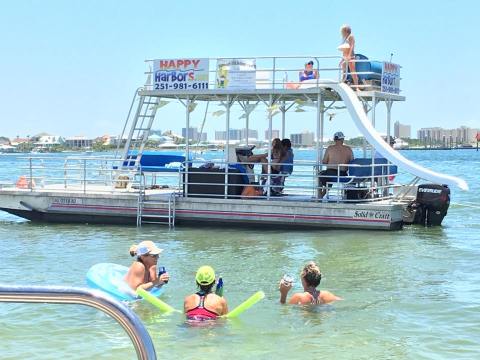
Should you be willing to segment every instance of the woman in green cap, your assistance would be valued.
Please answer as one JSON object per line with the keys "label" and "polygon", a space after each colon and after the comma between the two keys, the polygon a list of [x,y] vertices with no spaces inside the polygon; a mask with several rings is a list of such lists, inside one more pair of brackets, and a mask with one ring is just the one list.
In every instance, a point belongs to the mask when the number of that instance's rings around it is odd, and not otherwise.
{"label": "woman in green cap", "polygon": [[212,292],[212,290],[216,282],[215,273],[212,267],[208,266],[201,266],[196,273],[196,283],[199,289],[197,293],[187,296],[184,301],[184,310],[188,320],[215,320],[220,316],[228,313],[228,309],[226,300]]}

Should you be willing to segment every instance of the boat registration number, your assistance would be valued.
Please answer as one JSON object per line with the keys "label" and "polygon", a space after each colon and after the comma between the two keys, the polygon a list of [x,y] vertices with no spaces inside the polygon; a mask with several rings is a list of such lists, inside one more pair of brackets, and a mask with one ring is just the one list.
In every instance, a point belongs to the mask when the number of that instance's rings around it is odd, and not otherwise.
{"label": "boat registration number", "polygon": [[52,204],[71,205],[77,204],[81,204],[81,199],[68,197],[60,197],[56,198],[53,198]]}

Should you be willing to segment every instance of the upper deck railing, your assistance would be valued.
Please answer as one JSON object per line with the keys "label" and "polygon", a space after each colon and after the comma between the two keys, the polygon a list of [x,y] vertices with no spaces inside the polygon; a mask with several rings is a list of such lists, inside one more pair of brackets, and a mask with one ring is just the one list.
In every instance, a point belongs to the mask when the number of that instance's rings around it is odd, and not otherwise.
{"label": "upper deck railing", "polygon": [[[290,56],[227,58],[189,58],[167,59],[152,59],[146,60],[148,68],[146,72],[147,79],[143,90],[154,90],[160,93],[185,92],[204,92],[210,90],[240,91],[257,90],[301,90],[317,87],[327,81],[341,82],[346,81],[351,83],[353,88],[389,92],[399,94],[400,66],[392,63],[367,59],[357,54],[357,58],[349,61],[355,63],[355,72],[345,72],[341,56],[333,55],[311,56]],[[354,84],[352,75],[357,75],[360,80],[358,84]],[[307,63],[313,64],[307,69]]]}

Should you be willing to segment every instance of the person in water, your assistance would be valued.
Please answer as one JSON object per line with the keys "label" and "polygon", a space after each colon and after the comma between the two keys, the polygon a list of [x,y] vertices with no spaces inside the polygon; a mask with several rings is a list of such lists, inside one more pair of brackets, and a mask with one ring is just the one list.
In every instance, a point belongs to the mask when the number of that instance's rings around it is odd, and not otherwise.
{"label": "person in water", "polygon": [[211,292],[216,282],[214,269],[209,266],[201,266],[196,273],[196,283],[199,290],[197,293],[187,296],[184,301],[184,311],[188,320],[215,320],[220,316],[228,313],[227,301],[223,298]]}
{"label": "person in water", "polygon": [[132,245],[130,248],[130,256],[137,256],[137,258],[130,267],[124,279],[129,286],[134,290],[141,288],[145,290],[149,290],[154,287],[159,287],[168,282],[169,278],[168,273],[161,274],[160,278],[158,275],[157,264],[159,255],[163,250],[158,248],[152,241],[143,241],[136,245]]}
{"label": "person in water", "polygon": [[[317,289],[321,280],[321,273],[319,268],[313,261],[309,261],[304,267],[300,275],[304,292],[292,294],[288,304],[305,305],[316,305],[332,303],[333,301],[344,300],[328,291],[323,290],[321,291]],[[292,287],[292,283],[285,283],[282,278],[279,285],[280,297],[280,303],[285,304],[287,300],[288,293]]]}
{"label": "person in water", "polygon": [[348,25],[343,25],[340,30],[341,35],[343,40],[341,45],[337,48],[342,52],[342,59],[339,64],[343,74],[344,80],[346,80],[347,72],[347,66],[352,76],[353,83],[359,91],[361,89],[357,87],[359,84],[358,75],[356,74],[355,59],[355,39],[352,33],[351,27]]}

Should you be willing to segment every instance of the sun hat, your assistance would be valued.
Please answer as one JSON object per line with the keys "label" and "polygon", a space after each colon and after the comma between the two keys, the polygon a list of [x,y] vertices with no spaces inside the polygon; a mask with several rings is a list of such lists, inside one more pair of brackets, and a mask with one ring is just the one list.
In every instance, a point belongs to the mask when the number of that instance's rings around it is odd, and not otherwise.
{"label": "sun hat", "polygon": [[143,241],[138,244],[139,245],[133,246],[135,247],[134,251],[137,256],[147,255],[148,254],[153,255],[157,255],[159,254],[164,250],[159,248],[151,241]]}
{"label": "sun hat", "polygon": [[197,271],[196,276],[195,278],[197,283],[201,285],[208,285],[212,284],[215,280],[215,273],[213,268],[209,266],[201,266]]}
{"label": "sun hat", "polygon": [[343,133],[344,132],[338,131],[340,132],[336,132],[334,135],[334,140],[343,140],[345,137]]}

